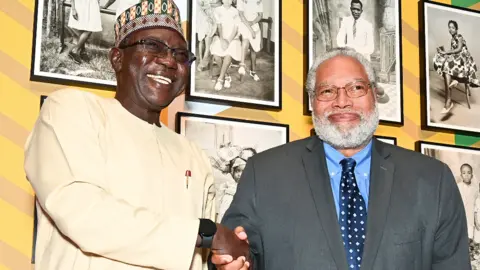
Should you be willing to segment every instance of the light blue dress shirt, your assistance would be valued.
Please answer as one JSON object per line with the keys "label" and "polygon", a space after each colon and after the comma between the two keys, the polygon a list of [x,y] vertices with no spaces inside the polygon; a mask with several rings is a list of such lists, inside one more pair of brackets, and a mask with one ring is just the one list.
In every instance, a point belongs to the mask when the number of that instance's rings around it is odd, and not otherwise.
{"label": "light blue dress shirt", "polygon": [[[372,141],[370,141],[368,145],[352,157],[356,162],[355,170],[355,175],[358,187],[367,207],[368,212],[368,203],[370,180],[371,156]],[[326,159],[327,167],[329,174],[337,215],[338,218],[339,212],[340,183],[342,170],[340,161],[346,157],[327,143],[323,143]]]}

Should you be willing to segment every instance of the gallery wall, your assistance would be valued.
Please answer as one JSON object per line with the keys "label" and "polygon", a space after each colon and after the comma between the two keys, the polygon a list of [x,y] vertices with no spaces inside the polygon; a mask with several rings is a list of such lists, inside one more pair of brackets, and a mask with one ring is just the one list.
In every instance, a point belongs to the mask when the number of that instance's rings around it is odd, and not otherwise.
{"label": "gallery wall", "polygon": [[[33,214],[33,191],[26,179],[23,169],[23,147],[26,139],[33,126],[39,111],[40,96],[65,87],[65,85],[42,83],[30,81],[30,74],[35,0],[2,0],[0,6],[0,190],[0,269],[20,270],[29,269],[31,265]],[[189,102],[185,103],[182,95],[162,115],[162,119],[170,128],[174,129],[176,112],[183,111],[286,124],[290,125],[290,141],[308,137],[312,126],[310,117],[303,115],[303,89],[305,72],[304,31],[305,24],[304,4],[305,0],[284,0],[282,14],[282,110],[277,112]],[[391,126],[381,125],[377,131],[378,135],[396,137],[398,146],[414,150],[417,140],[480,147],[479,138],[444,132],[440,133],[421,130],[419,45],[418,30],[418,6],[416,0],[402,0],[403,80],[404,121],[403,126]],[[444,0],[443,3],[472,8],[480,10],[480,1],[458,0]],[[97,90],[92,88],[79,88],[103,96],[113,97],[113,92]]]}

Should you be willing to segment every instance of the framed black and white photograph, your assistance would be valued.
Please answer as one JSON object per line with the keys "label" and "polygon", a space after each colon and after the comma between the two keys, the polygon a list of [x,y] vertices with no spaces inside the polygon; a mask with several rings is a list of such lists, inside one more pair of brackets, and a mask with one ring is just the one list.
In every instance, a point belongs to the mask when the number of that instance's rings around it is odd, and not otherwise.
{"label": "framed black and white photograph", "polygon": [[389,144],[396,145],[397,145],[397,138],[395,137],[385,136],[375,135],[376,138],[381,141]]}
{"label": "framed black and white photograph", "polygon": [[480,44],[477,27],[480,23],[480,12],[432,2],[424,1],[420,9],[420,41],[422,84],[422,114],[423,126],[427,129],[457,131],[468,133],[480,133],[480,123],[478,119],[480,115],[480,93],[478,89],[480,85],[478,67],[477,63],[480,59]]}
{"label": "framed black and white photograph", "polygon": [[281,109],[281,1],[269,0],[189,0],[191,9],[189,24],[191,36],[191,49],[198,57],[192,66],[190,85],[186,94],[186,100],[208,102],[236,106],[277,110]]}
{"label": "framed black and white photograph", "polygon": [[[31,80],[52,83],[71,85],[92,86],[108,90],[114,90],[116,83],[115,74],[108,57],[109,49],[114,46],[115,37],[114,26],[116,18],[117,7],[122,0],[35,0],[34,36],[32,50]],[[187,6],[185,1],[176,1],[184,20],[187,18]]]}
{"label": "framed black and white photograph", "polygon": [[55,0],[51,1],[43,0],[36,0],[35,9],[35,19],[31,75],[31,80],[73,85],[91,85],[114,89],[116,82],[115,75],[108,58],[108,53],[114,42],[115,3],[107,8],[103,8],[108,0]]}
{"label": "framed black and white photograph", "polygon": [[479,194],[480,186],[480,149],[468,147],[421,141],[416,142],[416,149],[421,153],[439,160],[447,164],[453,173],[463,201],[466,213],[467,220],[468,234],[470,241],[470,257],[472,261],[472,269],[480,269],[480,198]]}
{"label": "framed black and white photograph", "polygon": [[[361,53],[372,63],[377,75],[377,97],[380,115],[380,120],[384,123],[390,123],[396,125],[403,125],[403,103],[402,70],[401,15],[401,9],[400,0],[340,0],[336,1],[322,0],[308,0],[307,13],[308,46],[307,69],[311,67],[316,57],[333,48],[342,47],[350,47]],[[308,94],[304,92],[304,111],[306,115],[311,114],[312,109]]]}
{"label": "framed black and white photograph", "polygon": [[289,142],[289,126],[284,124],[243,120],[223,117],[203,115],[179,112],[176,116],[176,132],[185,136],[190,140],[197,144],[209,157],[214,171],[214,184],[216,191],[217,222],[220,222],[225,212],[228,208],[236,191],[237,185],[246,163],[250,157],[258,153],[266,150]]}

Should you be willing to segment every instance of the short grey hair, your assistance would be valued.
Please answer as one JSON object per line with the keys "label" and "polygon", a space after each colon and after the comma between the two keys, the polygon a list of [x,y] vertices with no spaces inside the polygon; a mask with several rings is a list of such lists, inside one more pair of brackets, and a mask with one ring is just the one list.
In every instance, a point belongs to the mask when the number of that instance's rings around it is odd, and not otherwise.
{"label": "short grey hair", "polygon": [[337,56],[348,56],[353,58],[360,62],[364,68],[367,74],[369,80],[372,85],[372,89],[375,89],[377,87],[376,80],[376,74],[370,62],[364,56],[353,49],[348,47],[339,47],[327,51],[326,53],[319,56],[314,60],[314,62],[310,68],[307,77],[306,86],[306,90],[310,98],[314,97],[315,93],[316,73],[319,66],[326,61]]}

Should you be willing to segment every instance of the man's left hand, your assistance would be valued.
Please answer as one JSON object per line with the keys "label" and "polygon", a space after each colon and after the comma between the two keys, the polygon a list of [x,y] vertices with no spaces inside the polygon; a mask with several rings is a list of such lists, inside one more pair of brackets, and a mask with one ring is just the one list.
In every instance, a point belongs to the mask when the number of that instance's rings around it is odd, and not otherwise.
{"label": "man's left hand", "polygon": [[[248,241],[245,240],[246,236],[241,238],[236,235],[242,235],[241,231],[237,228],[235,232],[223,225],[217,223],[217,231],[214,236],[211,248],[213,254],[224,255],[230,255],[233,259],[237,259],[238,257],[243,256],[249,261],[250,250]],[[245,234],[244,230],[242,234]]]}
{"label": "man's left hand", "polygon": [[[248,259],[243,256],[241,256],[234,260],[231,254],[227,254],[223,252],[219,253],[219,252],[212,251],[213,253],[212,259],[212,263],[216,265],[217,269],[228,270],[245,269],[249,269],[251,263]],[[238,239],[245,242],[249,244],[247,235],[243,227],[239,226],[235,228],[234,232]]]}

